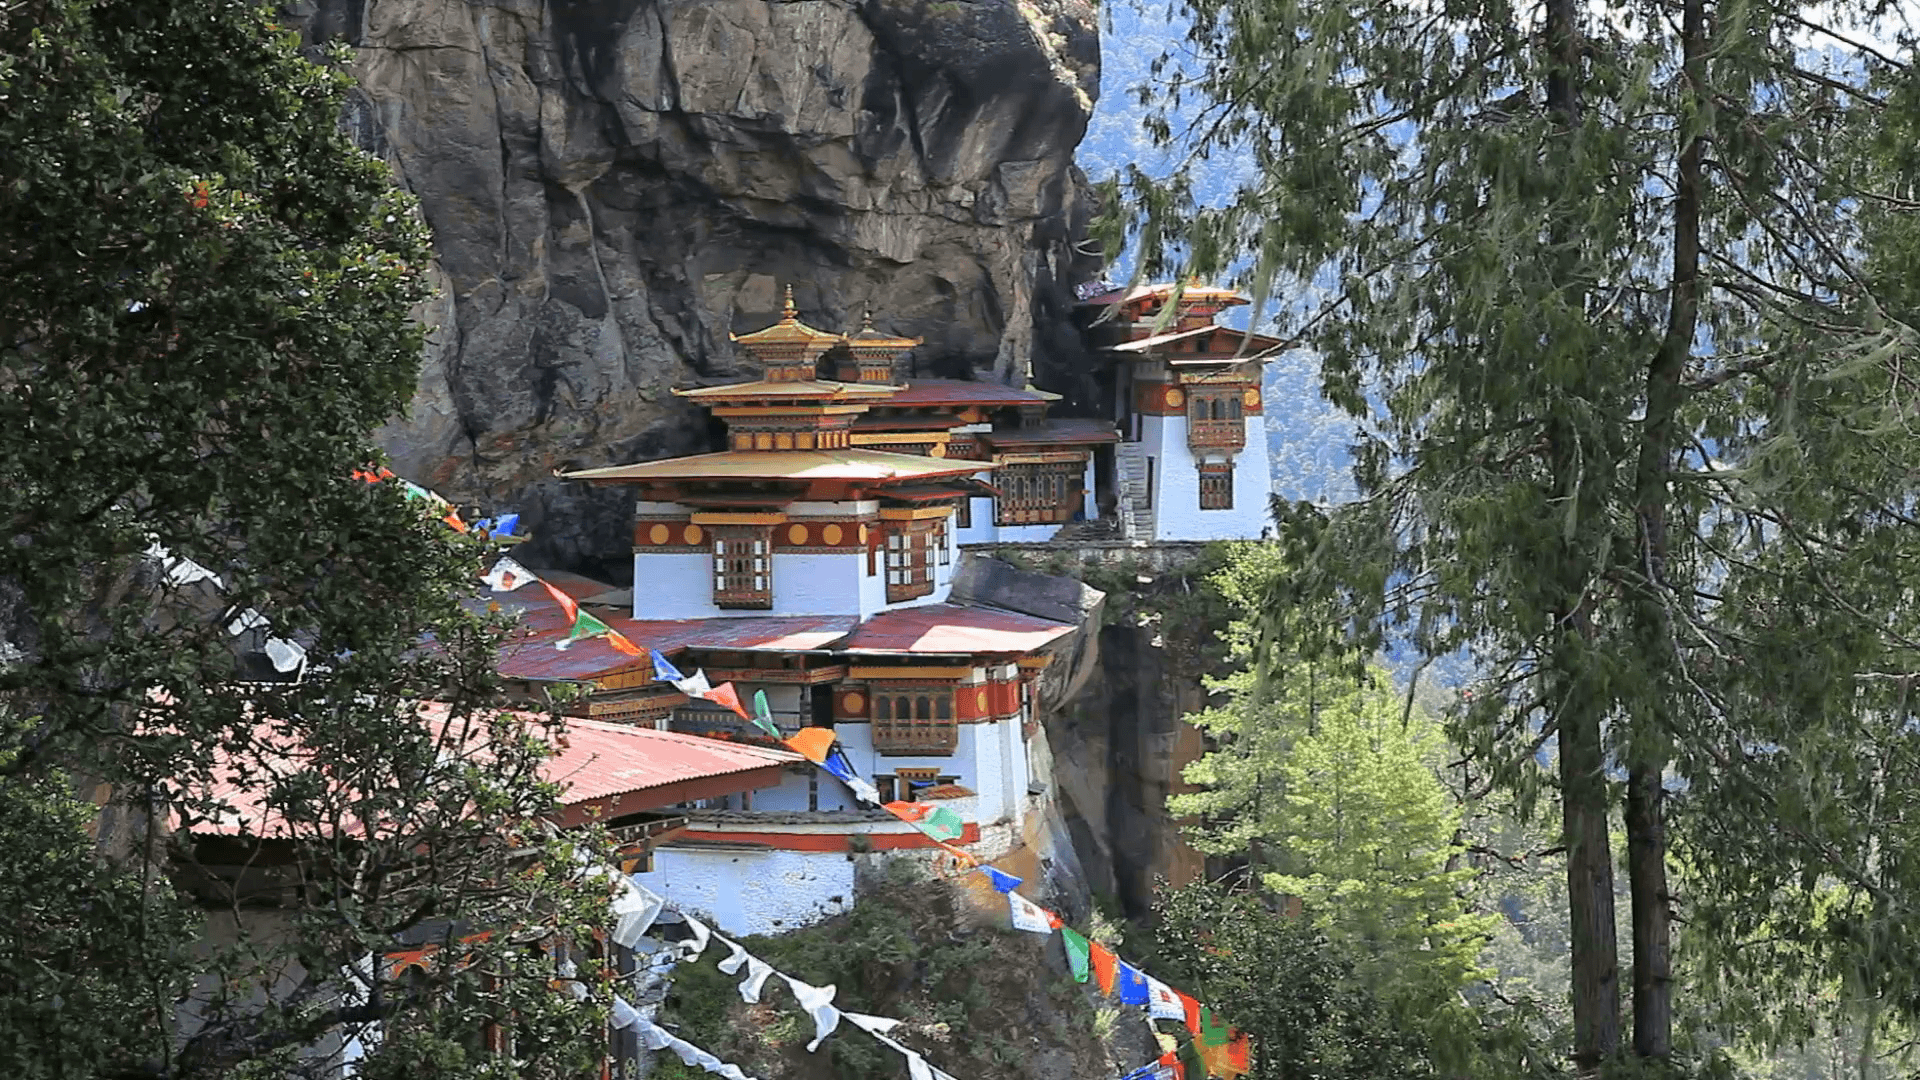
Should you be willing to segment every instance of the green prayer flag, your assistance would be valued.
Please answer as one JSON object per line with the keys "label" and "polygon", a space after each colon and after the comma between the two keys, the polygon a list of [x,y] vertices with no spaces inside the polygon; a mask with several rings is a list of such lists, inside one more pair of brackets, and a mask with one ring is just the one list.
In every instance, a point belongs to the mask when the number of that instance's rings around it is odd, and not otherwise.
{"label": "green prayer flag", "polygon": [[1231,1039],[1231,1026],[1220,1021],[1210,1007],[1202,1006],[1200,1011],[1201,1029],[1196,1036],[1196,1042],[1203,1047],[1211,1048],[1225,1046]]}
{"label": "green prayer flag", "polygon": [[1069,927],[1061,926],[1061,933],[1071,971],[1076,982],[1085,983],[1089,979],[1090,952],[1088,939]]}
{"label": "green prayer flag", "polygon": [[777,739],[782,737],[782,733],[772,718],[770,707],[764,690],[757,690],[754,695],[753,702],[754,708],[752,722],[759,730],[772,737]]}
{"label": "green prayer flag", "polygon": [[1183,1067],[1186,1076],[1196,1078],[1208,1077],[1209,1073],[1196,1041],[1182,1040],[1177,1051],[1177,1057]]}
{"label": "green prayer flag", "polygon": [[921,831],[933,839],[944,842],[948,842],[960,839],[964,833],[965,825],[962,819],[953,811],[943,806],[934,806],[915,823]]}
{"label": "green prayer flag", "polygon": [[611,632],[611,627],[584,610],[579,610],[568,636],[568,641],[604,634]]}

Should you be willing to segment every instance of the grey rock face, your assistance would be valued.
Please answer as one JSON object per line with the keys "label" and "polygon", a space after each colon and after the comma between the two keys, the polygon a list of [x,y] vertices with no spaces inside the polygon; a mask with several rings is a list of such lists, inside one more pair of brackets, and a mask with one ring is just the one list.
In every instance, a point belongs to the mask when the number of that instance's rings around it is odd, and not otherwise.
{"label": "grey rock face", "polygon": [[1092,7],[1080,0],[305,0],[290,13],[313,43],[344,41],[355,48],[359,89],[346,120],[364,146],[387,157],[432,224],[444,294],[427,316],[436,327],[411,415],[385,432],[397,470],[460,501],[525,512],[541,546],[528,557],[625,578],[625,499],[553,481],[552,470],[709,450],[709,422],[669,390],[749,375],[727,336],[771,323],[790,281],[804,319],[825,329],[853,329],[869,307],[880,330],[927,339],[915,361],[921,371],[1018,379],[1030,358],[1044,375],[1082,366],[1067,318],[1071,281],[1091,267],[1075,247],[1088,211],[1085,182],[1071,163],[1097,91],[1098,44]]}

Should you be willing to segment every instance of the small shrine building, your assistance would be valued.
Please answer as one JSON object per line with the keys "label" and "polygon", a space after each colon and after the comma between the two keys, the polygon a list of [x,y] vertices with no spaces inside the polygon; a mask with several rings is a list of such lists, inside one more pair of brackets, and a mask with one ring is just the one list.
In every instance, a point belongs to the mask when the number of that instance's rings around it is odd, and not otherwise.
{"label": "small shrine building", "polygon": [[1089,334],[1113,370],[1116,421],[1122,437],[1116,452],[1119,530],[1124,538],[1146,541],[1207,541],[1259,538],[1270,523],[1270,479],[1262,386],[1263,364],[1283,344],[1277,339],[1220,325],[1219,313],[1250,301],[1232,290],[1194,285],[1155,284],[1093,295],[1079,304]]}

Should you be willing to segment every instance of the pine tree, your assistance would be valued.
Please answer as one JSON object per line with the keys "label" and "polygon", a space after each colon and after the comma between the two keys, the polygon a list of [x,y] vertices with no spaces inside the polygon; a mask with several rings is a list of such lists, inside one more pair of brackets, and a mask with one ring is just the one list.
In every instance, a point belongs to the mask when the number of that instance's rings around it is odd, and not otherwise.
{"label": "pine tree", "polygon": [[[1200,275],[1239,267],[1260,297],[1283,291],[1282,331],[1320,352],[1326,394],[1371,425],[1357,453],[1362,501],[1327,521],[1307,507],[1289,515],[1301,567],[1324,572],[1362,628],[1403,620],[1428,657],[1470,649],[1488,675],[1454,729],[1486,776],[1522,794],[1557,786],[1567,858],[1576,1062],[1589,1069],[1623,1050],[1608,814],[1624,810],[1632,933],[1632,1051],[1662,1061],[1673,1049],[1669,832],[1722,854],[1738,837],[1753,849],[1741,878],[1781,885],[1756,897],[1699,860],[1699,902],[1730,912],[1774,908],[1793,880],[1837,875],[1873,897],[1885,859],[1855,857],[1889,821],[1841,809],[1875,804],[1862,762],[1904,758],[1906,698],[1892,695],[1915,672],[1910,599],[1885,579],[1910,567],[1915,481],[1898,463],[1913,460],[1906,387],[1917,338],[1897,303],[1904,273],[1887,239],[1915,210],[1908,179],[1874,163],[1878,132],[1911,130],[1912,72],[1877,41],[1892,24],[1880,6],[1834,9],[1780,0],[1692,0],[1599,7],[1549,0],[1536,10],[1501,5],[1303,4],[1287,0],[1188,0],[1193,23],[1160,102],[1199,101],[1191,126],[1159,125],[1195,155],[1250,154],[1258,174],[1222,207],[1192,207],[1190,172],[1165,184],[1129,177],[1147,267],[1181,253]],[[1769,750],[1791,740],[1851,766],[1837,773],[1801,774]],[[1889,902],[1872,919],[1883,945],[1904,908]],[[1778,785],[1784,771],[1816,792],[1804,799]],[[1535,764],[1541,747],[1555,750],[1552,776]]]}
{"label": "pine tree", "polygon": [[[409,311],[426,297],[427,232],[383,165],[351,146],[339,123],[346,77],[304,61],[264,8],[226,0],[22,0],[0,7],[0,645],[0,907],[0,1066],[15,1077],[285,1075],[328,1066],[302,1050],[332,1034],[369,1034],[361,1076],[582,1075],[605,1009],[549,990],[552,964],[537,945],[550,934],[583,941],[606,903],[572,875],[572,852],[533,826],[554,795],[539,779],[540,727],[491,709],[493,636],[463,608],[483,554],[393,491],[349,476],[376,456],[371,433],[412,394],[422,336]],[[192,834],[230,816],[237,793],[258,796],[294,855],[240,875],[280,882],[281,910],[201,909],[189,894],[220,895],[222,880],[196,858],[222,843],[233,865],[265,857],[244,840]],[[253,610],[307,651],[307,676],[296,683],[240,680],[233,643]],[[403,940],[443,940],[449,961],[407,974],[381,959]],[[159,575],[155,543],[222,576],[218,593]],[[484,1025],[513,1020],[515,1059],[475,1054]],[[445,725],[423,724],[413,702],[428,697],[451,703]]]}

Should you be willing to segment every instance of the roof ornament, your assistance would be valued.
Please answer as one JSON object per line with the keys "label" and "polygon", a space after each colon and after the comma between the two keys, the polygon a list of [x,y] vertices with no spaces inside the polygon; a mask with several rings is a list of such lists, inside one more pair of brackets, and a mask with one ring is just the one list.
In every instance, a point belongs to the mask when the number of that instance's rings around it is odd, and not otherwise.
{"label": "roof ornament", "polygon": [[792,284],[790,282],[785,286],[784,297],[784,303],[782,313],[784,322],[797,322],[797,308],[794,300]]}

